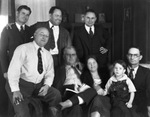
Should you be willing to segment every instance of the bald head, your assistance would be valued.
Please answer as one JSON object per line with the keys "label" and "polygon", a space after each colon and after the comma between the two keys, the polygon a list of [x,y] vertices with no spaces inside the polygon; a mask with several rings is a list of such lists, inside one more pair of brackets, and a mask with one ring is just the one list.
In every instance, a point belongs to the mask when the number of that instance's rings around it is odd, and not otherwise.
{"label": "bald head", "polygon": [[49,33],[48,29],[44,27],[41,27],[37,29],[34,34],[34,40],[38,46],[43,47],[45,46],[48,41],[49,37]]}

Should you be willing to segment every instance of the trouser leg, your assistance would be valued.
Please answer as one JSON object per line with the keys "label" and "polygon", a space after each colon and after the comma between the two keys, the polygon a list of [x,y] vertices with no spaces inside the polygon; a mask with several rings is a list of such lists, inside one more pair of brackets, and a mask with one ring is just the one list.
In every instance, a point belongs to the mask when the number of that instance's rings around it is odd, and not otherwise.
{"label": "trouser leg", "polygon": [[22,101],[17,105],[16,106],[13,102],[13,94],[10,89],[10,87],[7,81],[6,85],[6,90],[10,100],[13,106],[15,113],[15,117],[30,117],[30,115],[28,106],[29,100],[29,96],[30,98],[33,90],[33,89],[32,85],[29,83],[25,81],[21,80],[19,84],[20,90],[21,94],[22,92],[23,98],[24,100]]}

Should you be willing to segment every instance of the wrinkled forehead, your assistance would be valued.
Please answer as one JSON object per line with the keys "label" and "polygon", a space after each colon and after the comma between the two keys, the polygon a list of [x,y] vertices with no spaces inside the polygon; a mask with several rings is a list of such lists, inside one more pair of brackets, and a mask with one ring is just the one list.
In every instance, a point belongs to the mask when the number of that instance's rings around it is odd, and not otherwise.
{"label": "wrinkled forehead", "polygon": [[140,54],[140,53],[139,49],[135,48],[131,48],[130,50],[129,48],[128,54]]}

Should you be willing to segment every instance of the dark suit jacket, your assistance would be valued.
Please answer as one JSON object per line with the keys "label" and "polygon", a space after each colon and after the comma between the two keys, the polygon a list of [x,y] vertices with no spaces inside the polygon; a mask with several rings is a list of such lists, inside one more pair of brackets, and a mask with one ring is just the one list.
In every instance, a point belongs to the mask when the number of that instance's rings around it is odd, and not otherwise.
{"label": "dark suit jacket", "polygon": [[[62,55],[64,47],[68,45],[71,45],[71,40],[69,32],[64,28],[60,26],[59,27],[60,30],[59,31],[58,43],[57,41],[59,53],[58,55],[59,57],[58,56],[59,60],[59,66],[63,61]],[[39,27],[45,27],[50,31],[49,21],[45,21],[47,22],[38,22],[30,27],[32,31],[32,35],[33,34],[35,30]],[[48,51],[49,48],[48,47],[49,41],[45,46],[45,47]],[[49,42],[51,40],[51,36],[53,35],[50,34]]]}
{"label": "dark suit jacket", "polygon": [[0,56],[2,71],[3,73],[7,72],[10,61],[13,55],[14,51],[16,48],[18,46],[24,43],[31,41],[30,36],[30,31],[28,26],[26,24],[25,26],[25,30],[23,35],[21,35],[21,34],[16,26],[16,24],[12,24],[12,29],[8,29],[5,27],[2,32],[1,36],[0,49]]}
{"label": "dark suit jacket", "polygon": [[63,93],[63,85],[65,81],[66,77],[66,69],[64,64],[63,66],[59,67],[55,70],[55,75],[54,79],[53,86],[57,89],[62,93]]}
{"label": "dark suit jacket", "polygon": [[108,49],[110,48],[110,38],[109,40],[110,36],[109,33],[101,27],[99,26],[95,26],[95,32],[93,37],[91,39],[87,31],[86,30],[84,25],[80,27],[75,31],[75,32],[73,40],[73,44],[75,47],[77,51],[78,56],[81,62],[84,63],[85,63],[85,61],[86,57],[90,55],[94,55],[98,58],[98,62],[100,66],[100,67],[106,65],[107,61],[107,53],[105,54],[101,54],[99,50],[100,50],[100,47],[104,47]]}
{"label": "dark suit jacket", "polygon": [[150,70],[141,66],[139,66],[139,67],[136,74],[135,78],[133,82],[137,91],[136,91],[135,95],[135,99],[134,100],[133,105],[136,105],[137,107],[137,111],[140,112],[144,112],[142,113],[146,112],[145,114],[147,114],[147,110],[147,106],[150,106]]}

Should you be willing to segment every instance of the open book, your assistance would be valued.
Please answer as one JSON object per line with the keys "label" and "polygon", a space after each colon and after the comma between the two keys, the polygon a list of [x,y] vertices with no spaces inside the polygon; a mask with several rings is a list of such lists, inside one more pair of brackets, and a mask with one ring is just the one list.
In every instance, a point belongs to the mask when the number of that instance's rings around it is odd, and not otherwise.
{"label": "open book", "polygon": [[84,91],[89,88],[91,87],[85,84],[81,84],[83,85],[79,87],[78,90],[70,89],[71,88],[66,88],[66,91],[74,92],[75,93],[79,93]]}
{"label": "open book", "polygon": [[66,88],[66,91],[74,92],[75,93],[79,93],[79,92],[72,89]]}

